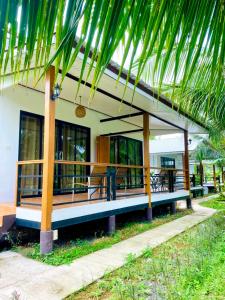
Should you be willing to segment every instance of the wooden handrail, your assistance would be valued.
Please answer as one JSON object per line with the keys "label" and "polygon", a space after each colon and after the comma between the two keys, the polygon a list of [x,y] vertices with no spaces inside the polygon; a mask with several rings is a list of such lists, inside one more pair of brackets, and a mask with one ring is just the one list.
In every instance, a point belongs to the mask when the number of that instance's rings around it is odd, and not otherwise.
{"label": "wooden handrail", "polygon": [[154,167],[150,167],[150,169],[162,170],[167,171],[169,170],[174,171],[185,171],[185,169],[180,169],[172,168],[168,168]]}
{"label": "wooden handrail", "polygon": [[75,161],[59,160],[55,160],[55,164],[73,165],[93,166],[105,167],[109,167],[132,168],[143,169],[144,167],[145,166],[139,165],[130,165],[114,164],[106,163],[88,162]]}
{"label": "wooden handrail", "polygon": [[[144,166],[142,165],[128,165],[118,164],[106,163],[88,162],[77,161],[59,160],[55,160],[55,164],[72,165],[94,166],[105,167],[127,168],[133,168],[140,169],[144,169]],[[17,165],[26,165],[39,164],[43,164],[43,159],[38,159],[40,160],[31,160],[19,161],[18,160]],[[159,170],[166,171],[170,170],[177,171],[185,171],[184,169],[168,168],[154,167],[150,167],[151,170]]]}
{"label": "wooden handrail", "polygon": [[43,160],[42,159],[40,160],[31,160],[19,161],[18,160],[17,165],[24,165],[39,164],[43,164]]}

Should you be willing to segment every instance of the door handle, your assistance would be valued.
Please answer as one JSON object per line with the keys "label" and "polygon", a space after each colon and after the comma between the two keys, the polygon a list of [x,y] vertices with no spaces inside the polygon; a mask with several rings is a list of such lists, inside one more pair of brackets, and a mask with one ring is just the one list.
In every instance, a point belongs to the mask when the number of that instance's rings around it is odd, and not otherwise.
{"label": "door handle", "polygon": [[59,155],[57,156],[59,156],[59,160],[63,160],[63,151],[59,151]]}

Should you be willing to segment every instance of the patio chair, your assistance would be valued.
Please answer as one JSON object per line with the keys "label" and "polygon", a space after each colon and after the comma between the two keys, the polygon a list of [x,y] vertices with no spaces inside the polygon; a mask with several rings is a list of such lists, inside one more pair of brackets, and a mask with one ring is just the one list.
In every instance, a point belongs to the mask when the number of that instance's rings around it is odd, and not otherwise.
{"label": "patio chair", "polygon": [[80,185],[79,186],[88,188],[88,192],[87,190],[88,196],[88,200],[91,200],[94,193],[99,192],[100,197],[101,199],[106,185],[106,167],[94,166],[92,170],[91,175],[87,177],[87,182],[75,182],[75,179],[78,178],[74,176],[72,182],[72,201],[74,201],[75,192],[74,191],[76,185]]}
{"label": "patio chair", "polygon": [[166,170],[161,170],[159,173],[159,174],[151,176],[151,186],[153,190],[153,192],[163,192],[168,190],[168,171]]}
{"label": "patio chair", "polygon": [[124,186],[125,194],[127,191],[127,180],[128,182],[127,177],[128,175],[127,168],[122,167],[120,168],[121,167],[117,168],[116,173],[116,187],[120,187],[120,185]]}

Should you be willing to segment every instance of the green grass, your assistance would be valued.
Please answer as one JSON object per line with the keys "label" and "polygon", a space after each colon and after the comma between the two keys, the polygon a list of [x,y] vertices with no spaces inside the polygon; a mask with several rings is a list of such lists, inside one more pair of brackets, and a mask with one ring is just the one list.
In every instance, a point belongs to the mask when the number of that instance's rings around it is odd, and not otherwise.
{"label": "green grass", "polygon": [[148,248],[139,259],[130,255],[125,266],[114,272],[107,275],[100,280],[81,291],[68,297],[67,300],[101,300],[105,299],[116,300],[130,300],[159,299],[182,300],[209,300],[224,299],[225,291],[225,237],[224,233],[225,223],[224,212],[220,212],[206,221],[179,235],[168,242],[152,250]]}
{"label": "green grass", "polygon": [[199,204],[205,207],[207,207],[219,210],[225,210],[225,196],[221,196],[223,195],[219,196],[210,200],[202,202]]}
{"label": "green grass", "polygon": [[161,225],[179,218],[191,213],[193,211],[185,209],[187,210],[179,210],[176,214],[172,215],[167,215],[162,217],[156,218],[150,223],[146,221],[137,221],[126,223],[123,227],[119,229],[111,236],[103,236],[99,238],[95,238],[91,240],[85,239],[80,239],[72,240],[62,245],[55,245],[52,253],[45,255],[40,255],[40,251],[39,244],[35,244],[15,248],[15,251],[19,252],[25,256],[55,266],[65,264],[71,263],[73,260],[96,251],[112,246],[114,244],[138,234]]}

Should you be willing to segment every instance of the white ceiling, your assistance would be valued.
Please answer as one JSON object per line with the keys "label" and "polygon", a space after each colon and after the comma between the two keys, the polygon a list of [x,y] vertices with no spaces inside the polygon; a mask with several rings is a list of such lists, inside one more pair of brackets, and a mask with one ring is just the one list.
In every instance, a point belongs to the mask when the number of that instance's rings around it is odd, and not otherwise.
{"label": "white ceiling", "polygon": [[[113,72],[106,70],[101,79],[98,85],[99,88],[119,98],[131,103],[139,108],[155,115],[177,126],[187,130],[192,134],[206,133],[205,129],[194,123],[188,119],[144,92],[138,88],[137,88],[133,97],[133,86],[129,83],[124,94],[125,87],[123,78],[117,81],[116,75]],[[135,113],[139,111],[138,110],[125,104],[121,101],[117,101],[111,97],[105,95],[97,90],[95,93],[93,99],[90,99],[90,88],[81,84],[77,99],[75,99],[78,83],[72,79],[66,77],[63,82],[60,98],[73,102],[79,103],[80,99],[79,96],[82,96],[82,105],[86,106],[89,109],[94,110],[98,113],[102,114],[102,120],[108,116],[111,117]],[[168,124],[159,120],[151,116],[149,118],[151,135],[155,136],[182,132],[182,130]],[[121,130],[122,132],[126,121],[126,129],[132,130],[141,128],[143,123],[143,116],[137,116],[123,119],[123,121],[117,120],[104,123],[103,129],[103,133],[107,133],[107,125],[109,122],[112,128],[112,122],[119,122],[121,125]],[[82,56],[81,54],[74,64],[69,73],[79,78],[82,60]],[[35,88],[38,90],[44,91],[44,82],[41,80]],[[33,79],[30,75],[27,85],[33,88]],[[91,72],[88,82],[90,82],[93,77],[93,72]],[[84,79],[87,73],[88,65],[85,71]],[[140,134],[133,134],[137,137]],[[56,80],[60,81],[60,77]]]}

